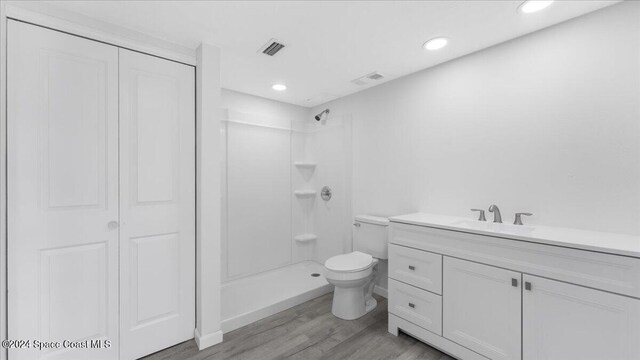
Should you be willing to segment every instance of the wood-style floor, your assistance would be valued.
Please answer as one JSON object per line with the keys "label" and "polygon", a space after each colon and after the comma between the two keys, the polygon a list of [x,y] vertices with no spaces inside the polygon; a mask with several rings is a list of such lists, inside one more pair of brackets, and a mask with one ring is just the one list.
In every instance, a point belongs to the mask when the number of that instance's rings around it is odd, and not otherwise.
{"label": "wood-style floor", "polygon": [[316,359],[357,360],[384,360],[389,359],[414,360],[454,360],[445,354],[402,333],[397,338],[387,332],[387,300],[376,296],[379,304],[375,310],[361,318],[353,321],[340,320],[331,314],[332,294],[328,294],[226,334],[222,343],[199,352],[194,340],[190,340],[146,357],[147,360],[214,360],[218,359],[249,360],[289,359],[304,360]]}

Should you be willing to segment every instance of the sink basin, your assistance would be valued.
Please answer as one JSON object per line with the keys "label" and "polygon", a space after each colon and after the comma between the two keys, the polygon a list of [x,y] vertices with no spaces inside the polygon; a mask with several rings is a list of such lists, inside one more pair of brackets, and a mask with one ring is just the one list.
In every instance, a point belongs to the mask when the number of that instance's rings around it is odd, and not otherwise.
{"label": "sink basin", "polygon": [[451,221],[451,226],[456,227],[463,229],[486,231],[505,234],[519,235],[523,235],[530,234],[534,231],[534,227],[523,225],[514,225],[506,223],[494,223],[490,221],[484,221],[466,220]]}

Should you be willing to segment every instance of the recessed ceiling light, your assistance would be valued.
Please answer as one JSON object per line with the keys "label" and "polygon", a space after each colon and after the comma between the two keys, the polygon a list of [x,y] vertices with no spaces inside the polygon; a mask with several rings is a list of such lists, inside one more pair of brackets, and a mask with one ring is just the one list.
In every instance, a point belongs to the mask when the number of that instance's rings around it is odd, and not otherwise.
{"label": "recessed ceiling light", "polygon": [[439,38],[434,38],[424,43],[423,47],[428,50],[437,50],[442,48],[446,46],[448,42],[448,39],[443,37],[437,37]]}
{"label": "recessed ceiling light", "polygon": [[520,5],[518,9],[521,13],[531,13],[539,11],[544,9],[551,5],[553,2],[553,0],[527,0]]}
{"label": "recessed ceiling light", "polygon": [[287,86],[283,84],[279,83],[272,85],[272,89],[276,91],[283,91],[287,89]]}

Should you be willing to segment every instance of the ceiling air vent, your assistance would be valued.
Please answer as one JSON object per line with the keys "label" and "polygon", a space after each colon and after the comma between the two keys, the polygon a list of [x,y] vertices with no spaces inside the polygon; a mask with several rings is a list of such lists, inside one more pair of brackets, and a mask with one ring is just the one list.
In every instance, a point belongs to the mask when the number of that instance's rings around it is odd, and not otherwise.
{"label": "ceiling air vent", "polygon": [[372,73],[366,76],[369,79],[374,80],[378,80],[384,77],[384,76],[378,73]]}
{"label": "ceiling air vent", "polygon": [[270,39],[266,44],[261,47],[258,51],[266,55],[273,56],[277,53],[283,48],[286,46],[275,39]]}
{"label": "ceiling air vent", "polygon": [[353,83],[357,85],[362,86],[366,85],[383,78],[385,77],[381,74],[377,72],[373,72],[355,79],[351,81]]}

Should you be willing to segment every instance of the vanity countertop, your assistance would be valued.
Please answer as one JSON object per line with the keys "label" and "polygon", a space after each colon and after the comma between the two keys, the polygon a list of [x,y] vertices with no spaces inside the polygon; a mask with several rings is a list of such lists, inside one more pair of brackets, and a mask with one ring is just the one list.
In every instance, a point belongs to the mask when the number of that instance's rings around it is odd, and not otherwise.
{"label": "vanity countertop", "polygon": [[504,223],[499,224],[489,221],[483,222],[466,218],[425,213],[414,213],[389,218],[391,222],[423,226],[449,230],[510,239],[565,247],[640,258],[640,236],[565,228],[536,225],[532,226],[525,225],[521,226]]}

